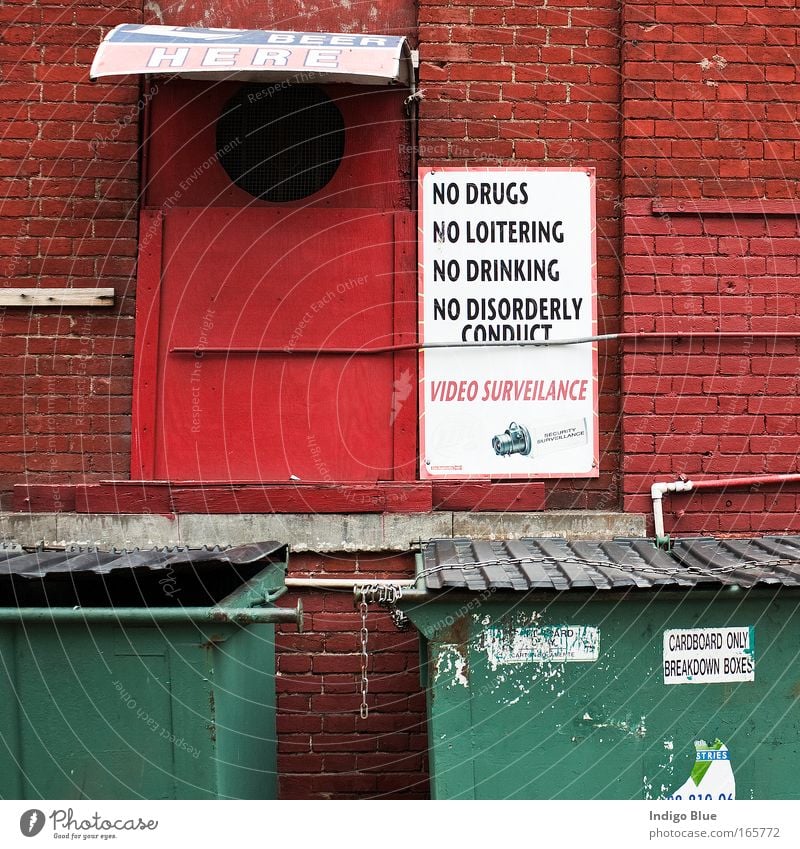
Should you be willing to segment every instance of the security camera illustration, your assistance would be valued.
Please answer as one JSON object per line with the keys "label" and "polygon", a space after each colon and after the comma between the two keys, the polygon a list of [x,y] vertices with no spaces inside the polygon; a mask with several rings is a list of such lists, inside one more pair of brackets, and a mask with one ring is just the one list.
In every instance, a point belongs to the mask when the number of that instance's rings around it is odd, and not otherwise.
{"label": "security camera illustration", "polygon": [[497,456],[506,456],[514,454],[519,454],[526,456],[531,453],[532,445],[531,436],[528,428],[515,422],[511,423],[504,433],[496,435],[492,438],[492,445]]}
{"label": "security camera illustration", "polygon": [[534,430],[513,421],[504,432],[492,437],[492,446],[497,456],[510,456],[516,454],[529,457],[535,451],[536,456],[561,451],[588,443],[588,432],[586,418],[548,424]]}

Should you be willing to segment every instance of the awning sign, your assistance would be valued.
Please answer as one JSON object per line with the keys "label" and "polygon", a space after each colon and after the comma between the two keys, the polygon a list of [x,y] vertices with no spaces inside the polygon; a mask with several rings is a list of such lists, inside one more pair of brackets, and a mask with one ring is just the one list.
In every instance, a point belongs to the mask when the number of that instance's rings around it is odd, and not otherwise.
{"label": "awning sign", "polygon": [[754,681],[755,656],[754,651],[754,628],[750,626],[730,628],[709,628],[670,630],[663,632],[663,671],[665,684],[694,684],[740,682]]}
{"label": "awning sign", "polygon": [[420,335],[423,346],[420,365],[421,471],[422,478],[487,478],[590,477],[598,475],[597,386],[597,350],[594,342],[535,347],[529,343],[581,339],[596,334],[596,298],[594,172],[590,169],[551,168],[420,169]]}
{"label": "awning sign", "polygon": [[298,76],[300,81],[324,80],[374,84],[408,81],[408,47],[404,37],[363,34],[268,31],[124,24],[113,29],[102,42],[95,57],[90,74],[92,79],[133,74],[170,74],[189,78],[262,80]]}

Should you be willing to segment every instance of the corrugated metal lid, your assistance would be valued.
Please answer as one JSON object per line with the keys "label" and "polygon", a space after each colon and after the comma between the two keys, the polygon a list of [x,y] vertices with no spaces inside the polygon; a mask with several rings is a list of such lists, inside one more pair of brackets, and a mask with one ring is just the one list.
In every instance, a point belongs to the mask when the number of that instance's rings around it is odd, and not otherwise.
{"label": "corrugated metal lid", "polygon": [[721,582],[747,587],[759,584],[777,584],[787,586],[800,586],[800,536],[769,536],[760,538],[744,539],[723,539],[703,538],[680,540],[673,543],[672,556],[684,568],[700,572],[704,570],[718,576]]}
{"label": "corrugated metal lid", "polygon": [[738,540],[695,539],[676,542],[671,553],[660,549],[649,539],[615,539],[611,541],[572,541],[559,538],[535,538],[489,541],[460,538],[430,540],[423,549],[425,582],[428,589],[457,588],[479,591],[490,589],[532,591],[650,589],[664,587],[690,587],[706,584],[752,586],[758,584],[778,584],[786,586],[800,586],[800,537],[767,537],[758,539]]}
{"label": "corrugated metal lid", "polygon": [[92,573],[104,575],[116,570],[142,569],[147,570],[167,570],[193,567],[199,564],[213,565],[245,566],[274,558],[286,548],[285,544],[273,541],[248,544],[232,548],[195,548],[181,547],[104,551],[76,546],[71,546],[63,550],[40,550],[29,552],[18,546],[0,548],[0,576],[14,576],[32,579],[41,579],[51,575],[62,574]]}

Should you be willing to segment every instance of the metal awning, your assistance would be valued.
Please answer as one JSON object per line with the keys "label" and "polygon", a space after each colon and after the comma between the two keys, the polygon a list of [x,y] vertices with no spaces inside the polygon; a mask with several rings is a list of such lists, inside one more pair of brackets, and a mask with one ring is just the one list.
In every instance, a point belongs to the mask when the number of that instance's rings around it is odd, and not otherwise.
{"label": "metal awning", "polygon": [[432,540],[424,546],[423,556],[425,587],[430,590],[454,588],[472,590],[560,591],[575,590],[591,591],[697,587],[705,585],[774,586],[800,587],[800,536],[721,540],[710,538],[678,540],[669,552],[657,548],[651,539],[617,539],[609,541],[533,538],[487,541],[462,538]]}
{"label": "metal awning", "polygon": [[95,56],[90,73],[91,79],[136,74],[166,74],[190,79],[262,81],[294,79],[299,83],[320,81],[365,84],[409,84],[409,49],[406,37],[365,34],[273,31],[124,24],[116,27],[106,35]]}

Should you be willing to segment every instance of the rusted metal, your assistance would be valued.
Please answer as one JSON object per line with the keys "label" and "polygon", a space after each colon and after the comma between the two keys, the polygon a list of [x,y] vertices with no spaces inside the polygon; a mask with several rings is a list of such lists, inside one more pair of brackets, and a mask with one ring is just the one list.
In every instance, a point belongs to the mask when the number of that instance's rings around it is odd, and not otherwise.
{"label": "rusted metal", "polygon": [[470,676],[469,652],[470,634],[470,623],[468,615],[460,615],[453,622],[438,630],[436,639],[444,644],[451,645],[461,658],[460,674],[465,682],[469,682]]}

